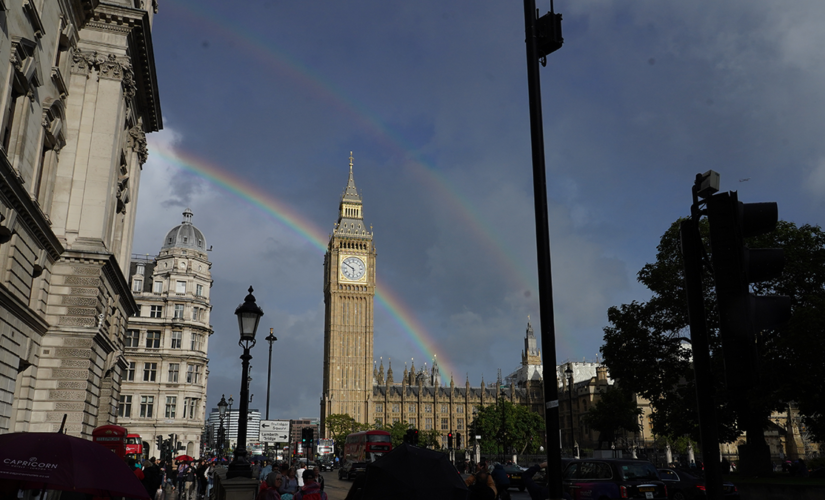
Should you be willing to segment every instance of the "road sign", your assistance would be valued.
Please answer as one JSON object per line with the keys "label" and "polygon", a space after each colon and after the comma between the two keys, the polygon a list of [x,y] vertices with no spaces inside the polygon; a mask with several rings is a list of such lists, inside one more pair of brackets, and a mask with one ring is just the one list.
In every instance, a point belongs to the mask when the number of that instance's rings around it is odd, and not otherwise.
{"label": "road sign", "polygon": [[261,442],[274,443],[284,443],[289,442],[289,420],[262,420],[260,423],[260,432],[259,441]]}

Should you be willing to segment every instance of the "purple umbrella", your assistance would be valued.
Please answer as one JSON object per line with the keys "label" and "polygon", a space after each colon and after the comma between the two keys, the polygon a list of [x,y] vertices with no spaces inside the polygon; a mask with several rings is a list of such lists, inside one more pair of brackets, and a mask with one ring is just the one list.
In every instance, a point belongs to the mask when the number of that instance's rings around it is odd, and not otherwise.
{"label": "purple umbrella", "polygon": [[94,442],[59,433],[12,433],[0,435],[0,481],[6,482],[11,481],[24,482],[23,488],[37,488],[73,491],[104,497],[150,498],[143,486],[124,461],[108,449]]}

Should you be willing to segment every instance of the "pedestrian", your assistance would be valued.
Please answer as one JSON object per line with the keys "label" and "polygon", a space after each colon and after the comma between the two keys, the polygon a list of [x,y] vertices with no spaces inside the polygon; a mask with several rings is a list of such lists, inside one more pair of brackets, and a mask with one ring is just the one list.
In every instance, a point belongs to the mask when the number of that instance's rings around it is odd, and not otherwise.
{"label": "pedestrian", "polygon": [[207,499],[210,495],[214,482],[214,474],[215,464],[214,462],[210,462],[206,472],[207,484],[207,490],[206,495]]}
{"label": "pedestrian", "polygon": [[542,485],[532,480],[536,473],[543,469],[546,471],[547,462],[542,462],[544,463],[537,464],[522,473],[522,480],[530,496],[531,500],[544,500],[549,497],[549,489],[546,483],[546,472],[545,475],[545,481]]}
{"label": "pedestrian", "polygon": [[280,472],[276,471],[271,473],[264,479],[264,487],[258,494],[256,500],[283,500],[282,495],[278,492],[283,481],[283,476]]}
{"label": "pedestrian", "polygon": [[265,460],[261,469],[259,476],[258,475],[259,480],[260,480],[264,481],[267,477],[273,470],[272,464],[269,461]]}
{"label": "pedestrian", "polygon": [[509,492],[507,491],[510,485],[510,481],[509,477],[504,469],[503,465],[499,463],[495,463],[493,470],[490,474],[495,484],[496,489],[499,493],[499,497],[503,500],[510,500]]}
{"label": "pedestrian", "polygon": [[295,476],[295,469],[292,467],[288,468],[286,477],[283,478],[279,491],[281,494],[281,500],[293,500],[293,495],[297,492],[299,488],[297,479]]}
{"label": "pedestrian", "polygon": [[320,489],[320,484],[315,481],[315,471],[311,470],[305,470],[303,474],[304,485],[299,492],[294,495],[293,500],[328,500],[327,494]]}
{"label": "pedestrian", "polygon": [[184,494],[186,472],[190,466],[185,462],[177,462],[177,472],[176,476],[177,484],[178,499],[182,498]]}
{"label": "pedestrian", "polygon": [[296,475],[298,482],[299,487],[303,487],[304,485],[303,475],[306,470],[306,464],[303,462],[299,462],[299,467],[296,471]]}
{"label": "pedestrian", "polygon": [[148,494],[150,499],[154,499],[159,488],[162,482],[162,479],[159,467],[157,466],[155,457],[151,457],[150,459],[143,462],[143,469],[144,477],[142,483]]}
{"label": "pedestrian", "polygon": [[196,470],[194,466],[188,465],[184,473],[183,484],[184,484],[183,491],[183,500],[195,500],[196,489],[195,486],[196,474]]}
{"label": "pedestrian", "polygon": [[470,490],[470,494],[468,498],[474,500],[495,500],[497,493],[495,483],[490,475],[488,471],[487,461],[483,459],[479,461],[475,474],[469,476],[465,479],[465,483]]}
{"label": "pedestrian", "polygon": [[196,473],[198,492],[198,498],[203,499],[206,493],[207,482],[206,473],[208,466],[203,460],[199,460],[197,469]]}

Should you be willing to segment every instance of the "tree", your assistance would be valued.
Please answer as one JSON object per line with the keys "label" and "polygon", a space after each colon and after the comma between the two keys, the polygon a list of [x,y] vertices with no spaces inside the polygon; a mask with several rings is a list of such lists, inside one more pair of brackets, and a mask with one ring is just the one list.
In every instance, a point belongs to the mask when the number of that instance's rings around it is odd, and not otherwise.
{"label": "tree", "polygon": [[337,450],[343,451],[346,438],[350,433],[361,431],[363,424],[358,423],[354,418],[347,414],[333,414],[326,417],[325,422],[326,428],[334,442],[335,448]]}
{"label": "tree", "polygon": [[[694,379],[691,363],[690,345],[680,340],[689,336],[687,311],[679,237],[679,220],[662,235],[655,262],[647,264],[638,272],[638,280],[653,293],[649,301],[626,304],[608,309],[609,326],[605,328],[605,342],[601,350],[612,377],[621,381],[622,386],[648,399],[654,411],[652,416],[653,432],[666,436],[689,436],[695,441],[699,440]],[[771,411],[785,409],[789,401],[796,401],[811,432],[819,438],[825,438],[825,405],[820,382],[825,376],[825,367],[819,354],[825,350],[825,237],[820,227],[780,221],[775,231],[748,240],[748,245],[755,248],[784,248],[787,263],[780,278],[753,285],[754,293],[788,295],[792,298],[793,315],[790,324],[780,329],[761,332],[757,340],[760,354],[759,374],[754,389],[747,394],[767,423]],[[711,367],[717,383],[719,434],[721,441],[732,441],[739,435],[734,412],[725,399],[723,360],[718,328],[718,314],[712,274],[704,267],[703,285],[711,351]],[[699,224],[705,247],[709,253],[707,221],[703,220]]]}
{"label": "tree", "polygon": [[393,423],[390,427],[384,426],[383,430],[390,432],[393,449],[402,444],[407,431],[410,427],[406,421],[400,420],[400,421]]}
{"label": "tree", "polygon": [[638,407],[632,394],[615,385],[602,392],[599,401],[589,409],[582,419],[585,424],[599,432],[599,448],[602,448],[602,443],[612,443],[616,441],[620,430],[635,433],[639,431],[638,417],[642,414],[642,410]]}
{"label": "tree", "polygon": [[479,409],[475,419],[478,433],[482,436],[481,441],[482,449],[489,453],[506,453],[505,447],[513,449],[520,454],[534,452],[542,445],[540,438],[544,432],[544,421],[541,416],[520,405],[515,405],[505,399],[492,405]]}

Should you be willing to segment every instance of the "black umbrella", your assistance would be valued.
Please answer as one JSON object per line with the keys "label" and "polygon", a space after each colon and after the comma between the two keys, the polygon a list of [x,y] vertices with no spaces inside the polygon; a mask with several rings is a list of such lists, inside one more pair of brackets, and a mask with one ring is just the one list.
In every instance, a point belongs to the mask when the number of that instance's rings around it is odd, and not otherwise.
{"label": "black umbrella", "polygon": [[405,443],[368,465],[366,472],[366,483],[364,487],[363,500],[383,500],[390,498],[397,500],[466,500],[469,490],[456,469],[450,462],[446,454],[410,445]]}

